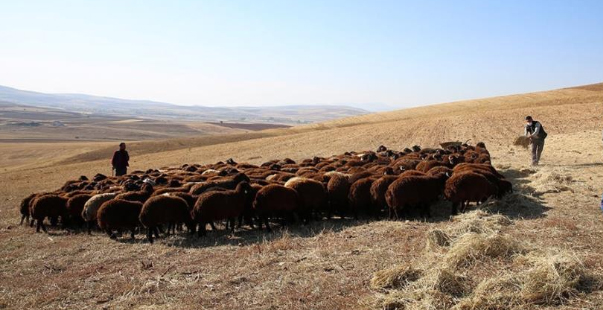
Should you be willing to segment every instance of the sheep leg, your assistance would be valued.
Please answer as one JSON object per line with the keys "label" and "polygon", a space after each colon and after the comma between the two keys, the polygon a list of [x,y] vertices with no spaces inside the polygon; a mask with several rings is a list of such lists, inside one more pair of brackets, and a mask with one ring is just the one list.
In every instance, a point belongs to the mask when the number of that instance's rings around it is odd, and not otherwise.
{"label": "sheep leg", "polygon": [[237,218],[238,222],[237,227],[238,228],[240,229],[242,227],[243,219],[243,215],[242,214]]}
{"label": "sheep leg", "polygon": [[148,228],[147,233],[147,238],[148,240],[152,245],[153,241],[153,233],[154,229],[150,228]]}
{"label": "sheep leg", "polygon": [[22,217],[19,225],[23,225],[23,223],[25,219],[26,215],[22,215]]}
{"label": "sheep leg", "polygon": [[157,227],[154,227],[152,231],[152,234],[153,232],[156,238],[159,238],[159,231]]}
{"label": "sheep leg", "polygon": [[112,239],[117,239],[117,238],[116,234],[113,233],[111,229],[107,228],[106,231],[107,235]]}
{"label": "sheep leg", "polygon": [[[235,230],[235,217],[231,217],[229,220],[231,234],[234,234]],[[241,221],[241,220],[242,219],[238,220]]]}
{"label": "sheep leg", "polygon": [[258,226],[258,230],[261,231],[262,229],[263,222],[261,221],[263,221],[263,217],[262,216],[258,216],[260,217],[257,217]]}
{"label": "sheep leg", "polygon": [[87,227],[88,233],[90,236],[91,232],[92,226],[92,221],[87,221]]}
{"label": "sheep leg", "polygon": [[452,205],[452,215],[457,215],[458,213],[458,203],[453,202]]}
{"label": "sheep leg", "polygon": [[245,222],[251,227],[252,230],[254,227],[254,221],[253,216],[244,216],[244,218]]}
{"label": "sheep leg", "polygon": [[38,220],[36,224],[37,224],[36,227],[36,233],[39,233],[40,232],[41,224],[40,220]]}
{"label": "sheep leg", "polygon": [[213,222],[209,222],[210,228],[211,226],[212,231],[216,231],[217,229],[214,224]]}
{"label": "sheep leg", "polygon": [[201,223],[199,229],[198,233],[198,237],[201,237],[206,235],[206,224],[208,223]]}
{"label": "sheep leg", "polygon": [[35,222],[35,218],[34,220],[33,217],[30,223],[30,227],[33,227]]}
{"label": "sheep leg", "polygon": [[270,229],[268,218],[264,216],[263,219],[266,227],[266,231],[269,232],[271,232],[271,227]]}

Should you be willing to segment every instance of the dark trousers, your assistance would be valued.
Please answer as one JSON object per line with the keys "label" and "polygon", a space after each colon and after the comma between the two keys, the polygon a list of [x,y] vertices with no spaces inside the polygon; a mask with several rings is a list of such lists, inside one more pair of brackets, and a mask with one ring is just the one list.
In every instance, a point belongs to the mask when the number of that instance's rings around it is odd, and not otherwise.
{"label": "dark trousers", "polygon": [[538,165],[544,146],[544,139],[533,139],[532,142],[532,165]]}
{"label": "dark trousers", "polygon": [[117,176],[121,176],[126,174],[127,172],[127,167],[116,167],[115,170],[115,175]]}

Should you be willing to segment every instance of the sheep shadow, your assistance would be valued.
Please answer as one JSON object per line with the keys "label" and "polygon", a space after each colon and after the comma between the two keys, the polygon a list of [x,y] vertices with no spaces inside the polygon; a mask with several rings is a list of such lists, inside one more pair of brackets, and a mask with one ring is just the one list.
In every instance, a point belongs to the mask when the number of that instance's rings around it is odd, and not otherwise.
{"label": "sheep shadow", "polygon": [[[335,233],[340,232],[348,228],[367,224],[374,220],[359,219],[359,220],[340,218],[334,218],[326,220],[321,220],[313,221],[308,224],[304,224],[296,223],[284,226],[276,223],[271,223],[272,232],[255,228],[245,227],[236,229],[233,234],[219,223],[218,228],[216,231],[208,230],[205,236],[199,237],[195,234],[182,233],[158,239],[163,245],[188,248],[201,248],[217,246],[247,246],[280,240],[286,237],[297,238],[311,238],[318,235],[326,233]],[[124,242],[130,242],[130,240],[124,240]]]}
{"label": "sheep shadow", "polygon": [[531,181],[527,178],[531,175],[537,172],[535,169],[523,169],[507,169],[500,172],[513,184],[513,192],[506,195],[500,199],[496,200],[492,199],[481,205],[479,208],[488,212],[501,214],[513,219],[534,219],[546,217],[546,212],[552,208],[546,205],[534,187],[530,186]]}

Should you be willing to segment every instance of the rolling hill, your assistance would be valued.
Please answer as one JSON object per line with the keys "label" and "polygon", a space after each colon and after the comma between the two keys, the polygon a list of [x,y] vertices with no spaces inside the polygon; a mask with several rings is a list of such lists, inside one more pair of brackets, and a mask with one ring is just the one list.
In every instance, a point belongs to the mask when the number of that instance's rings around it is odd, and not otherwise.
{"label": "rolling hill", "polygon": [[70,112],[75,112],[102,116],[149,118],[159,120],[176,120],[214,122],[218,121],[231,122],[287,124],[299,124],[319,122],[331,119],[359,115],[369,113],[365,110],[346,106],[326,105],[309,105],[258,107],[229,107],[185,106],[145,100],[132,100],[77,94],[50,94],[20,90],[0,85],[0,102],[10,103],[38,107],[59,109]]}

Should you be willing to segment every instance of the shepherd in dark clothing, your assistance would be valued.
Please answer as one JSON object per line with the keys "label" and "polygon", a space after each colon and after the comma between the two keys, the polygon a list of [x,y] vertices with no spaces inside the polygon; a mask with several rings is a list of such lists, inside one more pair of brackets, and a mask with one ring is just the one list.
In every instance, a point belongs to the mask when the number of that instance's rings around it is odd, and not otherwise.
{"label": "shepherd in dark clothing", "polygon": [[529,138],[532,145],[532,166],[538,166],[539,162],[544,145],[545,139],[547,136],[547,134],[540,122],[533,120],[532,116],[528,116],[524,119],[526,120],[525,133],[524,131],[525,136]]}
{"label": "shepherd in dark clothing", "polygon": [[121,142],[119,146],[119,150],[114,152],[114,154],[111,162],[116,176],[121,176],[126,174],[127,172],[127,168],[129,165],[128,160],[129,162],[129,155],[127,151],[126,152],[126,147],[125,143]]}

